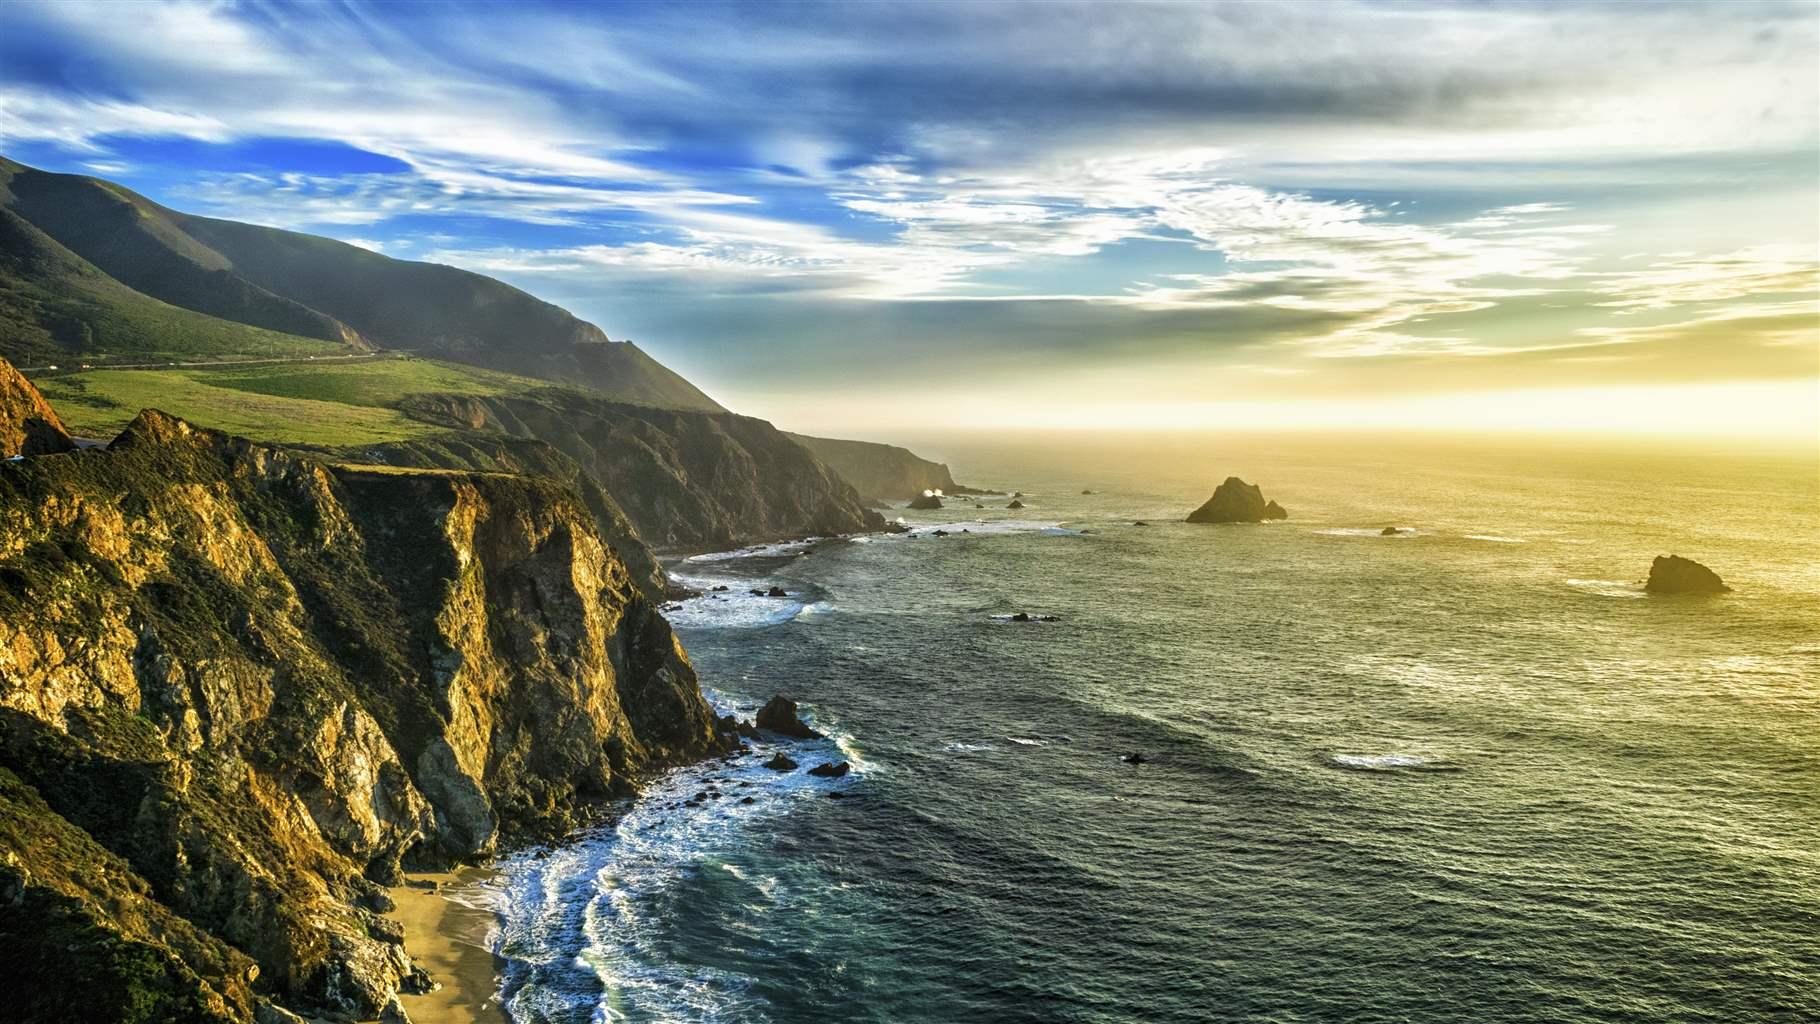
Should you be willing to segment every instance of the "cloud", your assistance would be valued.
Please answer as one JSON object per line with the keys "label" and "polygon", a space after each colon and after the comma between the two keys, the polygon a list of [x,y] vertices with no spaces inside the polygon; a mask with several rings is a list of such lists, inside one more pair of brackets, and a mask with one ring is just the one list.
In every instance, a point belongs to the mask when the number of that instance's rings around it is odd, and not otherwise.
{"label": "cloud", "polygon": [[[859,381],[886,364],[893,376],[1000,373],[1005,381],[1088,373],[1143,389],[1219,388],[1226,375],[1313,390],[1404,375],[1442,387],[1490,372],[1674,375],[1698,366],[1790,374],[1815,280],[1813,216],[1790,216],[1788,195],[1812,207],[1812,151],[1820,141],[1820,19],[1807,4],[1336,3],[1283,5],[1011,4],[476,6],[11,3],[0,8],[0,146],[27,146],[208,213],[333,234],[501,275],[642,339],[721,394],[781,381]],[[267,139],[333,140],[396,163],[396,170],[161,166],[122,141],[175,137],[215,144]]]}

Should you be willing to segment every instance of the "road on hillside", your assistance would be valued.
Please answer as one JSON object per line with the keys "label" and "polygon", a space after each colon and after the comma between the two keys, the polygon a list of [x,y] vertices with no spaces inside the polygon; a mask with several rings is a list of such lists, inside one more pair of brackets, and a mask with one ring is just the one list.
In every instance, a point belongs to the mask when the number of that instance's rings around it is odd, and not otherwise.
{"label": "road on hillside", "polygon": [[170,361],[126,364],[122,363],[100,363],[70,366],[60,364],[42,367],[19,367],[19,372],[27,374],[69,374],[102,370],[204,368],[232,366],[285,364],[290,363],[334,363],[363,361],[387,356],[406,358],[403,353],[386,351],[342,356],[324,356],[280,357],[181,362]]}

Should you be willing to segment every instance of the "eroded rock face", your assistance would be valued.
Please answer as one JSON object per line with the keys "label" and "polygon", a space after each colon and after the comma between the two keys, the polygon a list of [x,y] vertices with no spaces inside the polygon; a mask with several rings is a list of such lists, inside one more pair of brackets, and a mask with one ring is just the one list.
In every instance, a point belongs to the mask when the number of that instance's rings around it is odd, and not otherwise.
{"label": "eroded rock face", "polygon": [[1731,590],[1715,572],[1698,562],[1675,555],[1655,557],[1645,588],[1649,593],[1664,594],[1702,594],[1723,593]]}
{"label": "eroded rock face", "polygon": [[416,419],[460,429],[494,432],[542,440],[571,457],[614,498],[642,540],[658,548],[701,550],[730,548],[756,541],[879,530],[885,521],[865,505],[853,487],[767,421],[728,413],[690,412],[622,404],[554,388],[522,396],[412,395],[399,406]]}
{"label": "eroded rock face", "polygon": [[[148,410],[108,448],[16,463],[0,474],[0,784],[0,851],[0,882],[18,892],[48,936],[64,921],[91,921],[121,953],[89,957],[103,993],[139,991],[199,1008],[159,1019],[247,1020],[259,995],[296,1009],[364,1019],[381,1015],[410,969],[409,957],[371,915],[402,863],[433,865],[484,855],[508,838],[556,833],[582,822],[601,798],[628,792],[643,773],[727,747],[672,631],[596,533],[593,516],[569,487],[503,474],[338,468],[202,430]],[[56,956],[0,925],[8,957]],[[87,861],[76,878],[50,860],[75,847]],[[184,966],[146,972],[175,952]]]}
{"label": "eroded rock face", "polygon": [[1287,519],[1288,513],[1274,501],[1266,501],[1257,485],[1249,484],[1237,477],[1229,477],[1218,486],[1208,501],[1189,515],[1187,521],[1193,523],[1253,523],[1276,519]]}
{"label": "eroded rock face", "polygon": [[0,359],[0,459],[16,455],[34,456],[70,450],[75,446],[56,413],[36,388],[5,359]]}

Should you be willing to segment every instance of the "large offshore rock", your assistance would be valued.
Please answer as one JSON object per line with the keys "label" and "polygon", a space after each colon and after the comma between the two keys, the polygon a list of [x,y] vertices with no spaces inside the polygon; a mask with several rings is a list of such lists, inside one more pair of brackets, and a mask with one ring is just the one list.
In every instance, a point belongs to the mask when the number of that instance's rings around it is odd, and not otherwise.
{"label": "large offshore rock", "polygon": [[1206,503],[1188,515],[1187,521],[1193,523],[1253,523],[1276,519],[1287,519],[1288,513],[1274,501],[1266,501],[1259,487],[1234,476],[1220,484]]}
{"label": "large offshore rock", "polygon": [[1648,592],[1660,594],[1700,594],[1723,593],[1731,590],[1714,571],[1698,562],[1675,555],[1656,556],[1653,561],[1645,588]]}

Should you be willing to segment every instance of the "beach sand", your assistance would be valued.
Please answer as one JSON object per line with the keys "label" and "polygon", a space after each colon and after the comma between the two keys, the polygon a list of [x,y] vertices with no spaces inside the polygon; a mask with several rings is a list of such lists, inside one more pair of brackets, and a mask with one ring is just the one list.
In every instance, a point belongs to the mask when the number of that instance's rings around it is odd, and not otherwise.
{"label": "beach sand", "polygon": [[411,873],[410,879],[437,881],[436,892],[401,885],[390,891],[398,907],[393,915],[405,925],[406,951],[442,988],[423,995],[400,994],[400,1002],[415,1024],[509,1023],[509,1018],[498,1001],[497,962],[487,940],[496,920],[492,911],[485,908],[479,890],[493,875],[485,868],[465,868],[449,873]]}

